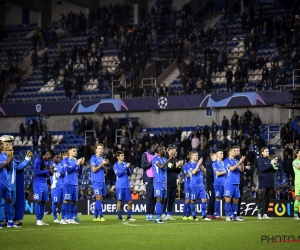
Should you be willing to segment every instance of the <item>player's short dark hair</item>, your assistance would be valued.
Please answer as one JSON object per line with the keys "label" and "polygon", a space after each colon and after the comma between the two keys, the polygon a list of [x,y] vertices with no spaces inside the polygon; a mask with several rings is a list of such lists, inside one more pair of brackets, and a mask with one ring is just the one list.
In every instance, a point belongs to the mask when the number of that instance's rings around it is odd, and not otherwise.
{"label": "player's short dark hair", "polygon": [[152,145],[157,145],[157,142],[153,141],[150,143],[150,147],[154,146]]}
{"label": "player's short dark hair", "polygon": [[156,150],[158,154],[164,147],[165,146],[158,146]]}
{"label": "player's short dark hair", "polygon": [[54,151],[54,153],[53,157],[56,156],[60,156],[60,154],[58,152]]}
{"label": "player's short dark hair", "polygon": [[190,151],[188,155],[187,156],[188,159],[191,159],[191,155],[199,152],[195,151]]}
{"label": "player's short dark hair", "polygon": [[220,149],[217,149],[215,152],[215,153],[222,152],[224,151]]}
{"label": "player's short dark hair", "polygon": [[51,149],[48,150],[44,153],[48,154],[47,153],[51,154],[52,158],[55,154],[54,151]]}
{"label": "player's short dark hair", "polygon": [[231,146],[226,149],[227,153],[228,154],[235,148]]}
{"label": "player's short dark hair", "polygon": [[124,154],[124,152],[120,150],[116,152],[116,156],[118,157],[122,154]]}
{"label": "player's short dark hair", "polygon": [[76,149],[76,146],[72,145],[71,144],[68,148],[68,151],[72,149]]}

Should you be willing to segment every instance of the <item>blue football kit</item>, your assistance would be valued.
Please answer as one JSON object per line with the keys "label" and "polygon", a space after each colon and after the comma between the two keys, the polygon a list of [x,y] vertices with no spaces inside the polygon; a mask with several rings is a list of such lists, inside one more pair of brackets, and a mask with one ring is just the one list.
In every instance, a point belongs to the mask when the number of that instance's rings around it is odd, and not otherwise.
{"label": "blue football kit", "polygon": [[35,159],[34,166],[34,175],[35,175],[33,183],[34,196],[34,200],[41,201],[48,201],[49,195],[48,193],[47,178],[49,174],[50,165],[50,161],[45,161],[42,156]]}
{"label": "blue football kit", "polygon": [[215,197],[220,199],[221,198],[224,196],[224,186],[226,177],[226,173],[223,175],[217,176],[216,172],[222,172],[226,171],[226,169],[223,161],[222,160],[220,161],[217,160],[213,162],[212,166],[214,174],[214,187]]}
{"label": "blue football kit", "polygon": [[[7,168],[5,167],[0,170],[0,200],[1,198],[10,199],[11,197],[11,193],[10,191],[8,182],[7,177]],[[0,166],[4,165],[7,161],[8,159],[8,155],[4,152],[0,154]]]}
{"label": "blue football kit", "polygon": [[167,198],[167,164],[164,168],[160,168],[156,165],[159,164],[163,164],[168,160],[163,157],[155,156],[152,160],[152,167],[154,170],[154,196],[157,197]]}
{"label": "blue football kit", "polygon": [[77,159],[68,157],[64,159],[63,159],[62,163],[61,163],[64,169],[65,174],[64,175],[64,200],[69,201],[78,201],[78,174],[82,174],[82,165],[77,165]]}
{"label": "blue football kit", "polygon": [[114,165],[114,171],[116,175],[116,191],[117,199],[123,201],[130,201],[132,200],[131,195],[130,186],[130,182],[128,176],[130,176],[131,173],[130,168],[126,167],[127,163],[128,162],[116,162]]}
{"label": "blue football kit", "polygon": [[228,157],[224,160],[224,164],[226,168],[227,172],[224,189],[224,196],[232,198],[240,198],[239,183],[240,185],[240,171],[239,167],[237,168],[233,171],[230,170],[230,167],[235,166],[238,162],[238,160],[236,159],[232,159]]}
{"label": "blue football kit", "polygon": [[185,199],[190,199],[190,177],[186,177],[186,174],[190,174],[188,170],[189,165],[187,164],[185,164],[182,169],[182,172],[184,180],[185,197]]}
{"label": "blue football kit", "polygon": [[93,155],[90,160],[91,172],[92,185],[95,196],[96,195],[106,196],[105,176],[104,171],[104,167],[100,168],[98,171],[94,173],[92,169],[92,167],[97,167],[105,160],[103,157],[95,155]]}
{"label": "blue football kit", "polygon": [[51,187],[51,192],[52,202],[55,203],[59,203],[63,202],[64,198],[63,189],[64,191],[64,169],[62,165],[60,164],[53,164],[54,170],[54,174],[50,177]]}
{"label": "blue football kit", "polygon": [[197,166],[198,162],[193,162],[191,161],[187,163],[187,165],[188,171],[190,175],[190,182],[191,196],[191,200],[204,199],[206,198],[206,193],[203,184],[202,174],[201,170],[203,166],[200,166],[195,174],[192,174],[192,172]]}

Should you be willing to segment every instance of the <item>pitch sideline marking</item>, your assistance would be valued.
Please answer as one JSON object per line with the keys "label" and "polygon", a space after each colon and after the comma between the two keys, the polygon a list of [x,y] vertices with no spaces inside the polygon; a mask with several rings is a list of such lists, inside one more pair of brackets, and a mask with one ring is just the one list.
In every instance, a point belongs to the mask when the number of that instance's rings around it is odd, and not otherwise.
{"label": "pitch sideline marking", "polygon": [[[225,222],[212,223],[206,222],[200,223],[202,222],[190,223],[167,223],[163,225],[153,224],[146,224],[142,225],[147,227],[150,226],[159,226],[178,225],[187,225],[198,226],[202,224],[208,225],[217,224],[236,224],[263,223],[260,221],[250,221],[245,223],[245,222],[231,222],[223,221]],[[125,226],[131,225],[130,226],[135,225],[137,224],[126,224],[122,223],[122,224],[117,225],[97,226],[87,226],[83,227],[77,226],[67,227],[69,226],[59,227],[54,227],[56,228],[46,226],[44,227],[50,228],[56,230],[65,230],[72,229],[70,230],[83,229],[102,228],[116,228],[123,224]],[[40,231],[41,229],[41,227],[37,228],[25,229],[20,228],[18,229],[16,229],[5,230],[5,228],[2,229],[2,231],[7,232],[11,232],[16,233],[14,232],[34,231]],[[270,221],[269,219],[268,223],[277,222],[279,222],[275,220]]]}
{"label": "pitch sideline marking", "polygon": [[128,222],[123,222],[123,225],[130,226],[139,226],[136,224],[132,224]]}

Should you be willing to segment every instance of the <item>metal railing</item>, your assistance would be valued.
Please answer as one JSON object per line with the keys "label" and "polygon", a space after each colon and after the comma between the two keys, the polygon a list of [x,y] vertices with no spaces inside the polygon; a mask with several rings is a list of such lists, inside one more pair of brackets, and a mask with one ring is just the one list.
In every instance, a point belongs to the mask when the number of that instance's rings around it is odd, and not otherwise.
{"label": "metal railing", "polygon": [[[114,94],[118,92],[114,89],[116,88],[119,87],[115,85],[116,81],[119,85],[120,81],[121,80],[113,80],[112,83],[112,98],[114,98]],[[124,87],[126,91],[127,85],[126,80],[125,82],[125,86]],[[119,92],[122,93],[124,92]]]}
{"label": "metal railing", "polygon": [[119,142],[118,139],[122,137],[122,131],[124,130],[120,129],[116,129],[115,132],[115,141],[118,146]]}
{"label": "metal railing", "polygon": [[94,130],[86,130],[85,133],[85,145],[87,145],[87,139],[91,138],[87,135],[93,133],[94,134],[94,138],[96,138],[96,131]]}
{"label": "metal railing", "polygon": [[169,59],[174,58],[172,59],[176,58],[177,50],[178,49],[159,49],[161,50],[157,50],[155,53],[155,56],[160,58],[161,59]]}
{"label": "metal railing", "polygon": [[277,153],[277,146],[279,142],[280,144],[279,143],[280,148],[282,146],[280,145],[283,139],[285,139],[285,137],[287,137],[290,133],[290,131],[289,131],[285,134],[277,141],[276,142],[274,145],[275,155],[277,155],[276,151]]}
{"label": "metal railing", "polygon": [[[269,132],[272,132],[272,134],[275,133],[280,133],[280,124],[271,124],[269,125],[268,125],[267,129],[268,143],[269,146],[270,142],[270,138],[271,140],[270,135],[271,133]],[[276,130],[279,125],[279,129],[278,131]]]}
{"label": "metal railing", "polygon": [[[155,89],[157,87],[157,83],[156,78],[143,78],[141,82],[142,86],[142,87],[155,85]],[[148,83],[149,81],[151,83]],[[146,81],[147,83],[145,83]]]}
{"label": "metal railing", "polygon": [[[293,91],[295,88],[295,78],[300,78],[300,69],[294,69],[293,72]],[[297,76],[297,73],[294,73],[296,72],[294,71],[299,72]]]}

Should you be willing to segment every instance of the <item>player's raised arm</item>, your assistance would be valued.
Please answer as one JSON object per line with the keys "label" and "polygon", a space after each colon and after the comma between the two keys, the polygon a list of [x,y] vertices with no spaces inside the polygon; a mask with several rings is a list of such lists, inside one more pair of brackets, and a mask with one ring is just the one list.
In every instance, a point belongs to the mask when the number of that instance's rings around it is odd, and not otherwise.
{"label": "player's raised arm", "polygon": [[196,174],[200,167],[200,170],[202,165],[203,165],[203,158],[200,158],[195,168],[196,169],[193,169],[191,173],[194,175]]}

